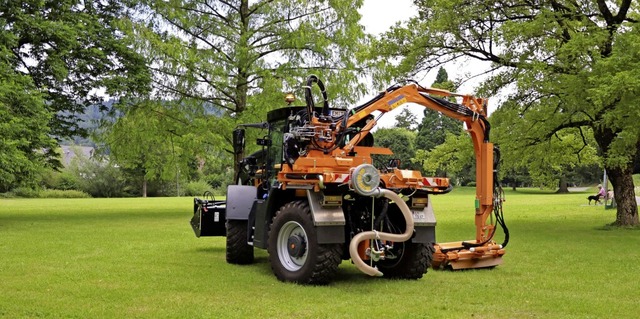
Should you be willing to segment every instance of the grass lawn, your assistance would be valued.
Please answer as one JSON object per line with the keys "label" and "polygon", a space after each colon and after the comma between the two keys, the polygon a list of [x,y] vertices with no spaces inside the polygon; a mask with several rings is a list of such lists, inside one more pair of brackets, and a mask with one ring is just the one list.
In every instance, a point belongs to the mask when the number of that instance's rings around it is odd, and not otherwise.
{"label": "grass lawn", "polygon": [[[248,266],[229,265],[225,261],[224,238],[195,238],[189,225],[192,203],[190,198],[84,199],[0,199],[0,317],[13,318],[47,317],[64,318],[118,318],[133,317],[156,318],[490,318],[637,318],[640,293],[638,266],[640,259],[640,230],[612,230],[603,226],[615,220],[615,211],[587,205],[586,193],[558,195],[541,192],[507,192],[507,201],[504,206],[506,221],[512,235],[503,264],[494,269],[451,272],[430,270],[420,281],[397,281],[367,277],[348,262],[342,262],[336,281],[323,288],[281,283],[272,275],[265,251],[256,250],[256,263]],[[459,189],[447,195],[434,197],[439,241],[473,239],[473,189]]]}

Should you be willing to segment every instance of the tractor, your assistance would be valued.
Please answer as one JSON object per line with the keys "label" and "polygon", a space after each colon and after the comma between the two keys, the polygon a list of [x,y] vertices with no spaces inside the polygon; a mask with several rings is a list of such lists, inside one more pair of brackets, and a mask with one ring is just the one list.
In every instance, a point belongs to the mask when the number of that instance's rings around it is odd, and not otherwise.
{"label": "tractor", "polygon": [[[504,195],[497,179],[500,149],[489,141],[490,125],[487,119],[487,100],[433,88],[426,88],[413,81],[392,85],[364,104],[348,109],[330,107],[325,85],[316,75],[310,75],[304,84],[305,105],[291,106],[292,96],[286,97],[290,105],[268,112],[265,122],[241,124],[233,132],[233,151],[237,159],[234,181],[227,189],[226,200],[216,200],[211,195],[194,199],[192,226],[196,236],[226,236],[226,261],[233,264],[249,264],[254,262],[254,248],[267,249],[272,272],[280,281],[317,285],[330,283],[343,260],[351,260],[358,269],[368,275],[405,279],[420,279],[429,268],[446,269],[490,268],[501,264],[509,236],[503,217],[502,206]],[[379,155],[394,156],[389,148],[376,146],[372,133],[380,116],[406,103],[415,103],[461,121],[473,142],[476,164],[475,235],[473,240],[442,243],[436,241],[436,220],[431,198],[452,191],[452,184],[448,178],[423,176],[420,171],[403,169],[398,159],[375,163]],[[262,130],[262,137],[257,139],[258,151],[244,156],[246,129]],[[315,84],[320,89],[322,105],[316,107],[312,88]],[[493,239],[499,224],[504,232],[504,241],[500,245]]]}

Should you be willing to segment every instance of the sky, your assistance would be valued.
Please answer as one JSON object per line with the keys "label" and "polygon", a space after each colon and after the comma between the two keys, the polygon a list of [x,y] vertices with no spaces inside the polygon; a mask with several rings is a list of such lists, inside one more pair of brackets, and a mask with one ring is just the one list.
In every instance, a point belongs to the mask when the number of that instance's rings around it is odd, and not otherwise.
{"label": "sky", "polygon": [[[384,32],[394,25],[399,22],[405,21],[417,15],[417,9],[413,4],[413,0],[393,0],[392,6],[388,0],[364,0],[364,5],[358,10],[362,17],[360,22],[365,28],[366,32],[374,35],[378,35]],[[468,64],[458,63],[450,63],[444,66],[448,74],[450,79],[454,80],[468,73],[473,75],[481,73],[488,68],[487,64],[479,64],[475,61],[472,66]],[[378,127],[392,127],[395,122],[395,116],[400,113],[402,109],[407,108],[418,117],[418,121],[421,121],[423,107],[416,105],[408,105],[396,109],[384,115],[380,121]],[[422,85],[426,87],[430,86],[435,80],[437,70],[425,74],[421,74],[419,78],[415,79]],[[473,93],[474,89],[482,78],[467,81],[458,89],[458,93]],[[362,98],[360,102],[364,102],[372,98],[376,94],[373,91],[372,94]],[[490,96],[489,106],[491,112],[497,106],[490,104],[492,100]]]}
{"label": "sky", "polygon": [[389,5],[390,1],[384,0],[365,0],[363,5],[358,12],[362,15],[361,23],[365,26],[366,32],[374,34],[380,34],[399,21],[407,20],[416,15],[416,10],[412,0],[394,0],[393,5]]}

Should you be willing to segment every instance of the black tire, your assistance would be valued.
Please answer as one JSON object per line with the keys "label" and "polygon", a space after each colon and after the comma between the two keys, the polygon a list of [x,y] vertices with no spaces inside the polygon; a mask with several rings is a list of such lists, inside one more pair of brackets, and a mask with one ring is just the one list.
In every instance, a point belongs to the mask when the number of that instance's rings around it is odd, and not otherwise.
{"label": "black tire", "polygon": [[245,220],[226,220],[226,259],[228,263],[235,264],[251,264],[254,260],[254,253],[253,246],[248,244],[247,241],[248,222]]}
{"label": "black tire", "polygon": [[270,265],[277,278],[282,281],[304,284],[321,285],[329,283],[334,277],[341,262],[342,248],[341,244],[318,244],[316,228],[314,227],[311,212],[307,201],[299,200],[284,204],[275,215],[269,231],[268,248]]}
{"label": "black tire", "polygon": [[432,262],[433,254],[435,250],[432,244],[414,243],[406,242],[402,253],[399,259],[393,260],[387,260],[378,262],[377,266],[383,273],[384,277],[398,279],[420,279],[426,273]]}

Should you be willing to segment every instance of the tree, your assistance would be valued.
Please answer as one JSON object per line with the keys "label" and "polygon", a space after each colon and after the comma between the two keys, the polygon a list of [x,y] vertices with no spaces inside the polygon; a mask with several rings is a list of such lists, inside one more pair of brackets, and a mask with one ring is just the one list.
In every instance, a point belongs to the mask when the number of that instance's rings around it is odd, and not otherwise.
{"label": "tree", "polygon": [[415,133],[407,129],[398,127],[394,128],[382,128],[377,130],[373,133],[376,145],[382,147],[388,147],[393,151],[394,155],[392,156],[376,156],[375,160],[382,161],[377,166],[383,167],[387,165],[389,160],[394,159],[400,159],[400,168],[409,169],[414,169],[420,166],[411,161],[415,155],[415,149],[414,145],[415,137]]}
{"label": "tree", "polygon": [[73,0],[49,1],[13,1],[5,2],[0,10],[0,24],[2,24],[4,38],[3,47],[12,54],[11,60],[12,72],[29,78],[41,94],[53,116],[49,122],[52,134],[59,137],[68,137],[85,133],[75,120],[75,114],[83,112],[87,106],[102,102],[105,94],[116,97],[129,93],[145,92],[150,79],[142,56],[131,49],[132,40],[124,36],[121,25],[123,21],[121,17],[127,13],[127,6],[119,1],[98,2]]}
{"label": "tree", "polygon": [[508,86],[512,93],[507,97],[511,102],[502,106],[514,109],[512,123],[525,122],[530,126],[523,128],[525,142],[532,146],[545,143],[569,130],[570,134],[578,134],[580,143],[587,144],[589,139],[580,137],[591,134],[604,160],[604,165],[611,180],[618,205],[614,226],[637,226],[639,222],[632,177],[632,169],[640,147],[640,127],[636,124],[640,118],[640,110],[637,106],[637,93],[640,89],[640,81],[634,71],[640,67],[640,29],[638,8],[631,6],[632,0],[579,2],[558,0],[546,2],[518,1],[416,0],[420,16],[409,21],[405,27],[398,27],[383,36],[379,49],[382,57],[379,62],[392,61],[394,56],[402,56],[397,71],[410,73],[430,69],[448,61],[463,58],[492,62],[493,72],[480,89],[481,93],[491,95]]}
{"label": "tree", "polygon": [[78,151],[65,170],[69,171],[76,176],[76,180],[78,188],[94,197],[121,197],[126,195],[126,181],[120,168],[107,161],[92,157],[91,159]]}
{"label": "tree", "polygon": [[53,160],[56,156],[55,150],[57,146],[54,139],[49,135],[50,129],[45,125],[50,119],[52,115],[48,110],[39,91],[29,77],[14,73],[11,65],[5,62],[12,59],[11,53],[6,51],[6,47],[0,47],[0,136],[3,136],[0,140],[0,191],[5,192],[19,186],[34,186],[38,179],[39,174],[47,167],[57,164]]}
{"label": "tree", "polygon": [[149,79],[142,57],[130,48],[131,42],[124,37],[119,26],[126,8],[123,3],[116,1],[101,2],[70,0],[48,1],[4,1],[0,7],[0,69],[0,115],[3,125],[1,129],[3,140],[0,152],[2,158],[0,178],[3,188],[36,182],[36,174],[46,166],[59,166],[55,153],[55,142],[51,137],[62,138],[87,133],[77,124],[76,114],[81,113],[88,105],[102,102],[101,93],[114,97],[139,92],[144,92]]}
{"label": "tree", "polygon": [[[448,74],[444,68],[445,67],[440,67],[436,75],[436,78],[434,82],[435,87],[444,86],[448,86],[455,87],[452,82],[448,80]],[[446,88],[444,87],[439,87],[442,88]]]}
{"label": "tree", "polygon": [[207,125],[206,108],[202,108],[201,114],[186,114],[180,102],[141,100],[130,104],[124,113],[116,113],[114,118],[103,125],[104,131],[99,137],[99,141],[107,145],[110,160],[138,178],[141,182],[141,193],[143,197],[147,197],[147,186],[150,181],[172,182],[175,188],[179,188],[180,181],[198,167],[198,160],[204,160],[207,152],[211,147],[207,132],[215,130]]}
{"label": "tree", "polygon": [[362,0],[310,1],[297,0],[221,1],[187,0],[181,1],[158,1],[142,0],[138,8],[139,14],[137,33],[143,38],[139,49],[153,57],[154,82],[158,93],[165,97],[191,99],[208,103],[219,111],[220,116],[211,119],[217,129],[214,133],[227,139],[227,149],[231,144],[231,130],[239,123],[264,121],[266,112],[279,106],[284,106],[283,92],[296,90],[307,73],[317,73],[328,85],[332,107],[339,107],[355,100],[362,91],[356,71],[358,46],[364,37],[363,29],[358,23],[360,17],[356,9],[362,5]]}
{"label": "tree", "polygon": [[413,130],[417,125],[417,120],[415,115],[407,108],[403,108],[400,114],[396,115],[395,119],[396,121],[396,127],[405,129],[409,130]]}
{"label": "tree", "polygon": [[[445,116],[439,112],[429,109],[424,109],[424,116],[421,123],[418,126],[418,132],[416,140],[416,146],[417,150],[429,151],[433,149],[437,146],[445,142],[445,138],[448,132],[459,136],[462,132],[462,123],[455,119]],[[451,91],[455,91],[457,85],[448,79],[448,75],[445,69],[441,67],[438,71],[435,82],[432,85],[432,87]]]}
{"label": "tree", "polygon": [[574,170],[580,167],[597,165],[600,158],[597,154],[597,150],[594,146],[593,135],[589,130],[572,129],[568,128],[555,134],[544,143],[531,143],[529,136],[531,128],[537,126],[536,122],[527,117],[522,117],[517,121],[513,121],[513,117],[519,117],[510,112],[517,112],[517,107],[507,107],[510,101],[492,114],[491,121],[494,128],[493,139],[502,146],[503,172],[520,173],[524,170],[528,172],[533,183],[541,186],[558,187],[558,193],[568,193],[568,178]]}
{"label": "tree", "polygon": [[455,134],[447,131],[444,142],[427,151],[421,149],[416,151],[414,162],[421,162],[424,170],[426,174],[438,176],[445,176],[457,182],[457,184],[464,185],[475,180],[475,160],[472,141],[467,134]]}

